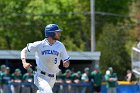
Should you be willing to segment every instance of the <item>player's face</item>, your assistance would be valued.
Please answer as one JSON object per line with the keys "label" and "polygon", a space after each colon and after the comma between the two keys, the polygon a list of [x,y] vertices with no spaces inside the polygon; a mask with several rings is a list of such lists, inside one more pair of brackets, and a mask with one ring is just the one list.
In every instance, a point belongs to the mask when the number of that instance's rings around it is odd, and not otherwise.
{"label": "player's face", "polygon": [[55,40],[59,40],[61,35],[61,32],[55,32],[55,38],[54,36]]}

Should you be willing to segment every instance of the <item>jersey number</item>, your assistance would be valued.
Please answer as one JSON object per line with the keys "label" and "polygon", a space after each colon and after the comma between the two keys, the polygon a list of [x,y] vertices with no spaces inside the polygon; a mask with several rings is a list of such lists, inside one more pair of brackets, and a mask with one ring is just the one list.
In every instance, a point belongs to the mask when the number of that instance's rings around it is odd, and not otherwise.
{"label": "jersey number", "polygon": [[54,64],[57,64],[57,58],[54,59]]}

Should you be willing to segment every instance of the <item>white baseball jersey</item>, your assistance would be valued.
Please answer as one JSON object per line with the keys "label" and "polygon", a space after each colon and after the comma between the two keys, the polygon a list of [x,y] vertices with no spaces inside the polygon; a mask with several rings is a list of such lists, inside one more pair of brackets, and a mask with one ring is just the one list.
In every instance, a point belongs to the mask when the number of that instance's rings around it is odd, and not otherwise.
{"label": "white baseball jersey", "polygon": [[51,74],[55,74],[60,71],[59,67],[61,59],[63,61],[69,60],[70,58],[66,50],[64,44],[59,41],[57,41],[53,44],[52,45],[50,44],[49,43],[47,39],[45,39],[41,41],[35,41],[37,42],[27,44],[27,48],[29,52],[35,52],[35,56],[37,67],[41,70],[47,72]]}
{"label": "white baseball jersey", "polygon": [[140,50],[140,41],[137,45],[137,49],[138,47]]}

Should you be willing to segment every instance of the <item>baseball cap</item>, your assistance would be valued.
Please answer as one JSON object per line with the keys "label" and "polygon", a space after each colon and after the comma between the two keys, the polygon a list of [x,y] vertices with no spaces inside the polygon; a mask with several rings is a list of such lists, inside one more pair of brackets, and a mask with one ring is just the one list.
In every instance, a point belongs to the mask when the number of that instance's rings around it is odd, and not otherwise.
{"label": "baseball cap", "polygon": [[32,72],[33,71],[32,68],[28,68],[27,71],[28,72]]}
{"label": "baseball cap", "polygon": [[109,75],[110,73],[110,71],[108,69],[106,72],[106,75]]}
{"label": "baseball cap", "polygon": [[87,67],[83,70],[85,71],[89,71],[89,68]]}
{"label": "baseball cap", "polygon": [[113,68],[111,67],[109,67],[108,70],[113,71]]}
{"label": "baseball cap", "polygon": [[71,72],[69,68],[68,70],[67,68],[66,73],[70,73]]}
{"label": "baseball cap", "polygon": [[15,68],[15,72],[20,72],[20,69],[17,68],[16,70]]}
{"label": "baseball cap", "polygon": [[7,67],[5,68],[8,70],[11,68]]}
{"label": "baseball cap", "polygon": [[80,75],[81,75],[81,71],[77,71],[77,74]]}
{"label": "baseball cap", "polygon": [[0,69],[1,67],[1,69],[6,68],[6,65],[1,65]]}

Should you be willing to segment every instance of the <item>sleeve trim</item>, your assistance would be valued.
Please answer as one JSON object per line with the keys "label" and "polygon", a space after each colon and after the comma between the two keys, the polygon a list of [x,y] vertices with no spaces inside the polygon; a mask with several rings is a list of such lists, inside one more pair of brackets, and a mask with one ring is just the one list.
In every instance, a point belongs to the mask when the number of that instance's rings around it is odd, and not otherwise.
{"label": "sleeve trim", "polygon": [[30,52],[29,47],[28,49],[29,44],[27,44],[27,48],[28,52]]}
{"label": "sleeve trim", "polygon": [[68,58],[63,61],[66,61],[70,59],[70,58],[69,56]]}

